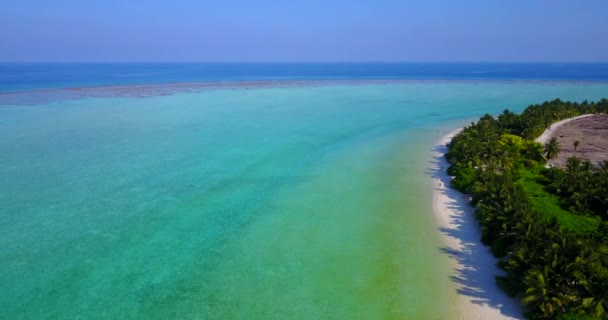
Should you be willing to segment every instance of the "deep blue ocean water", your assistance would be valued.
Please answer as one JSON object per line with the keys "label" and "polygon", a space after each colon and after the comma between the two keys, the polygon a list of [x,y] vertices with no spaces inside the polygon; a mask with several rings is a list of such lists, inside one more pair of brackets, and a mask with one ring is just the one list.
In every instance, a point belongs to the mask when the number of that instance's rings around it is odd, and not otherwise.
{"label": "deep blue ocean water", "polygon": [[482,80],[567,80],[608,81],[608,63],[97,63],[81,64],[51,63],[29,64],[0,64],[0,91],[13,91],[39,89],[138,84],[154,84],[225,81],[272,80],[300,80],[407,79],[432,79],[455,80],[471,79]]}
{"label": "deep blue ocean water", "polygon": [[[608,96],[607,66],[600,64],[36,64],[0,66],[0,182],[0,319],[454,319],[458,312],[455,296],[463,293],[478,303],[500,308],[502,304],[475,286],[475,280],[451,275],[432,213],[429,153],[440,136],[486,113],[497,114],[507,107],[519,112],[528,105],[550,99],[595,100]],[[178,85],[201,82],[206,85]],[[455,288],[466,283],[465,291]],[[80,89],[31,91],[64,88]]]}

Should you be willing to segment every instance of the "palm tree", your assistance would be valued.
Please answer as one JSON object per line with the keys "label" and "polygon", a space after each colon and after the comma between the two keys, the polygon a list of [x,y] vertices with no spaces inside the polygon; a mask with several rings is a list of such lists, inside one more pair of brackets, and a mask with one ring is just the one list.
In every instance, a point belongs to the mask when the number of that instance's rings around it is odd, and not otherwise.
{"label": "palm tree", "polygon": [[557,157],[561,150],[561,148],[556,138],[552,137],[549,142],[544,145],[543,150],[545,154],[547,159],[553,159]]}
{"label": "palm tree", "polygon": [[606,266],[607,262],[608,247],[603,244],[598,244],[591,241],[581,243],[579,253],[572,265],[572,285],[578,287],[578,294],[579,298],[577,302],[578,308],[588,314],[593,315],[599,319],[605,316],[606,311],[603,305],[608,305],[608,300],[606,295],[605,282],[607,274]]}
{"label": "palm tree", "polygon": [[573,157],[569,157],[566,161],[566,173],[572,177],[578,177],[578,174],[581,170],[581,166],[582,162],[579,158]]}
{"label": "palm tree", "polygon": [[522,304],[540,313],[541,318],[555,318],[556,313],[563,313],[569,301],[575,298],[563,294],[552,284],[556,280],[551,278],[557,275],[551,275],[550,268],[547,266],[541,269],[534,268],[527,271],[524,277],[524,283],[527,288],[522,299]]}

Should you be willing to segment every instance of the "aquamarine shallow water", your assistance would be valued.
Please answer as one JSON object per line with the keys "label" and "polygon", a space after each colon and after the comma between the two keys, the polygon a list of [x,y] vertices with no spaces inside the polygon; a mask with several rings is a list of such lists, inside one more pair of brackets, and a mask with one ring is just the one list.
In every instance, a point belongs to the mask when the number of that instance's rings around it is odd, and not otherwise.
{"label": "aquamarine shallow water", "polygon": [[555,98],[578,100],[608,97],[608,83],[462,82],[447,81],[374,85],[334,85],[206,91],[139,98],[94,98],[0,107],[0,233],[3,238],[0,263],[0,319],[449,319],[453,289],[432,216],[427,155],[434,142],[447,131],[487,112],[496,114],[506,108],[521,110],[528,104]]}

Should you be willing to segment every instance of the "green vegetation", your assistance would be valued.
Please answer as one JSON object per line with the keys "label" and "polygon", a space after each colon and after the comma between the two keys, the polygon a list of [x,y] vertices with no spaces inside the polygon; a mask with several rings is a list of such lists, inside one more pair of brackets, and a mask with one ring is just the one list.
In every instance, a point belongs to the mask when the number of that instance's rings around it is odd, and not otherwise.
{"label": "green vegetation", "polygon": [[555,137],[552,137],[548,143],[547,143],[543,146],[543,150],[547,159],[555,159],[561,150],[561,147]]}
{"label": "green vegetation", "polygon": [[595,166],[574,157],[568,159],[566,169],[547,168],[543,153],[549,159],[559,154],[559,145],[554,138],[544,146],[532,141],[554,122],[582,114],[608,113],[608,99],[597,102],[574,103],[557,100],[530,106],[519,116],[507,110],[495,118],[487,114],[467,127],[451,141],[446,157],[451,165],[447,172],[454,176],[452,187],[471,195],[471,204],[475,207],[482,234],[482,240],[500,260],[499,265],[507,272],[506,276],[497,278],[498,285],[511,295],[519,297],[531,319],[608,319],[608,160]]}

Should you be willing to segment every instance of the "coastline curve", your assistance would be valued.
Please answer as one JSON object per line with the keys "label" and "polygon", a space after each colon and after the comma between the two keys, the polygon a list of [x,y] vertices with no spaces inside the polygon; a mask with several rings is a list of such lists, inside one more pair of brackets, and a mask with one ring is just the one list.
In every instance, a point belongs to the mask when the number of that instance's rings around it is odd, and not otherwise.
{"label": "coastline curve", "polygon": [[458,315],[455,319],[523,319],[522,310],[517,301],[507,296],[497,285],[494,277],[503,273],[496,265],[497,260],[493,256],[488,248],[481,243],[481,233],[474,212],[474,208],[469,205],[467,196],[448,186],[453,178],[446,173],[449,164],[445,158],[447,147],[452,138],[462,130],[461,128],[443,137],[436,145],[432,152],[430,174],[432,178],[433,196],[433,209],[443,245],[440,250],[450,258],[451,279],[455,286]]}

